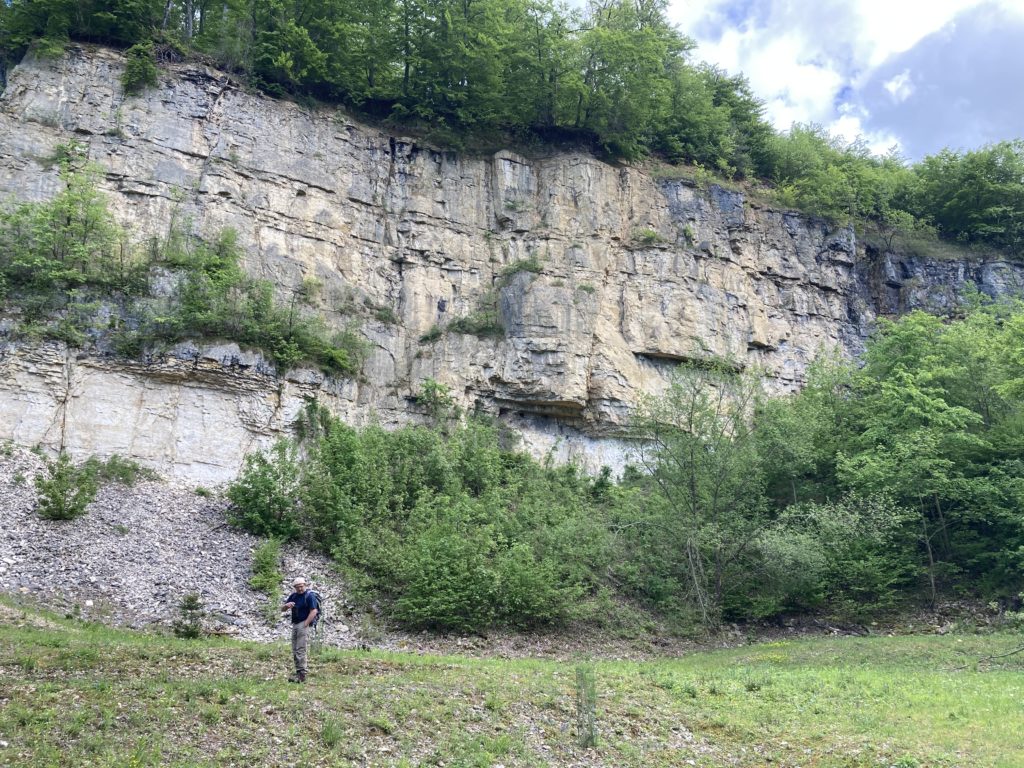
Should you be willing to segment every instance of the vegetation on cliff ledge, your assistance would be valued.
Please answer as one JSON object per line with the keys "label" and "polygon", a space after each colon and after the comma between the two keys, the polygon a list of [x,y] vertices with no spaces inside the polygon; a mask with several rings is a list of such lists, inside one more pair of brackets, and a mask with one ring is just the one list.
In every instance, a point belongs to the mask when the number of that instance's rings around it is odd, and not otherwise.
{"label": "vegetation on cliff ledge", "polygon": [[[275,301],[271,283],[249,277],[241,268],[235,232],[226,230],[205,241],[173,224],[165,240],[133,244],[109,212],[105,196],[96,187],[96,170],[86,163],[81,148],[72,144],[61,146],[52,161],[59,165],[64,187],[51,201],[10,204],[0,208],[0,307],[12,320],[5,333],[28,338],[58,339],[80,349],[92,346],[132,357],[184,340],[229,340],[263,351],[283,371],[300,362],[310,362],[332,373],[351,376],[358,372],[366,352],[366,342],[351,329],[331,335],[316,314],[299,305],[297,294],[287,307]],[[159,274],[170,288],[161,292],[154,291]]]}
{"label": "vegetation on cliff ledge", "polygon": [[582,11],[550,0],[226,0],[16,0],[0,4],[0,62],[13,63],[33,44],[40,55],[57,55],[70,39],[130,47],[125,91],[138,91],[154,81],[153,57],[173,61],[194,54],[244,76],[268,93],[340,103],[367,116],[426,133],[428,139],[451,146],[491,146],[508,141],[569,143],[587,146],[608,156],[634,159],[648,153],[731,178],[759,178],[769,183],[780,203],[841,221],[867,220],[884,232],[933,233],[962,242],[1018,252],[1024,241],[1024,142],[1006,141],[968,152],[946,150],[912,166],[896,155],[875,156],[861,142],[841,143],[816,126],[796,125],[782,135],[772,130],[745,79],[694,61],[694,43],[666,21],[664,0],[590,0]]}

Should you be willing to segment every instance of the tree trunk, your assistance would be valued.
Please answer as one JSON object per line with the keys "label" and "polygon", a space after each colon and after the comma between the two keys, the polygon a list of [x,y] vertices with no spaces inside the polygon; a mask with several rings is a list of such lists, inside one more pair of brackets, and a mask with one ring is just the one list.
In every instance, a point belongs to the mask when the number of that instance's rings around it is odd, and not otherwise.
{"label": "tree trunk", "polygon": [[923,539],[925,544],[929,562],[928,573],[930,585],[931,600],[930,604],[933,609],[937,603],[937,593],[934,556],[928,531],[927,521],[926,517],[922,514],[921,521],[922,521]]}

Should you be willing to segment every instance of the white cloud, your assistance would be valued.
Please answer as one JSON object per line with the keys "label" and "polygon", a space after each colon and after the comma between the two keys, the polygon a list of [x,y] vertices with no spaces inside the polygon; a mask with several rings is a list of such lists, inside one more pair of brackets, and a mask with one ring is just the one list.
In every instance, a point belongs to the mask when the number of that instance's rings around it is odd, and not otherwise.
{"label": "white cloud", "polygon": [[841,138],[843,142],[848,144],[858,140],[864,143],[873,154],[884,154],[894,148],[901,151],[902,147],[900,140],[892,133],[887,131],[873,131],[866,128],[865,123],[870,116],[865,109],[852,107],[842,112],[838,118],[828,123],[826,127],[832,135]]}
{"label": "white cloud", "polygon": [[887,81],[883,83],[883,87],[892,97],[895,103],[901,103],[907,100],[914,92],[914,83],[912,82],[909,69],[905,69],[899,74]]}
{"label": "white cloud", "polygon": [[[837,119],[837,112],[879,67],[896,55],[911,48],[928,35],[944,27],[959,13],[979,5],[984,0],[769,0],[751,3],[745,0],[672,0],[668,16],[699,43],[696,56],[733,72],[745,73],[754,91],[766,102],[766,113],[775,126],[785,130],[793,121],[829,123]],[[908,77],[906,83],[896,83],[894,97],[910,95],[905,89],[912,86]],[[1024,0],[996,0],[1002,5],[1024,8]],[[849,118],[843,125],[849,129]]]}

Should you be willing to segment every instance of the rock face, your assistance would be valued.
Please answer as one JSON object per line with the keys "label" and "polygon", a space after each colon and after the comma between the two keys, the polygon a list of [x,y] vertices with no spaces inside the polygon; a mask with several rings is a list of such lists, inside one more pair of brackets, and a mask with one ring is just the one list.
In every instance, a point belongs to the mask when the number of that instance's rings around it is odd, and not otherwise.
{"label": "rock face", "polygon": [[[231,345],[202,350],[186,345],[157,363],[131,363],[81,354],[55,345],[6,347],[0,355],[0,438],[70,450],[75,455],[123,453],[170,474],[211,482],[231,478],[245,453],[285,433],[305,398],[316,397],[349,422],[397,424],[418,418],[411,397],[428,377],[448,385],[463,406],[495,414],[519,429],[532,451],[599,464],[622,465],[625,448],[616,438],[642,393],[661,391],[678,361],[727,357],[764,370],[774,390],[798,388],[808,363],[823,348],[856,354],[876,317],[920,307],[953,308],[969,283],[992,295],[1024,289],[1024,268],[1006,262],[943,262],[877,253],[859,243],[852,230],[769,207],[714,185],[704,192],[685,180],[658,180],[633,167],[615,167],[578,152],[527,158],[505,151],[484,158],[444,151],[355,123],[338,111],[311,109],[249,93],[222,73],[192,64],[165,69],[159,87],[129,98],[120,90],[121,56],[101,49],[74,49],[61,61],[27,60],[10,73],[0,104],[0,194],[42,200],[59,189],[59,177],[43,160],[71,138],[83,143],[105,174],[103,184],[117,217],[137,241],[167,233],[172,221],[209,235],[227,226],[237,230],[250,273],[273,281],[283,297],[315,284],[318,309],[339,329],[356,323],[373,348],[360,377],[330,382],[311,370],[273,377],[266,362]],[[496,302],[505,333],[498,339],[444,330],[452,321],[478,313],[484,301]]]}

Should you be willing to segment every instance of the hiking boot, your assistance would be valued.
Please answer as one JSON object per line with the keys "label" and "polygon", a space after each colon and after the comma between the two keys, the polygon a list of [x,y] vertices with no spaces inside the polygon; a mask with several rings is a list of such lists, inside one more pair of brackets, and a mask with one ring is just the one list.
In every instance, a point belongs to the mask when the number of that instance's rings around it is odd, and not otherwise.
{"label": "hiking boot", "polygon": [[303,671],[301,671],[297,673],[298,683],[302,683],[306,682],[307,673]]}
{"label": "hiking boot", "polygon": [[288,677],[288,682],[295,683],[300,683],[304,682],[304,675],[300,673],[296,673]]}

